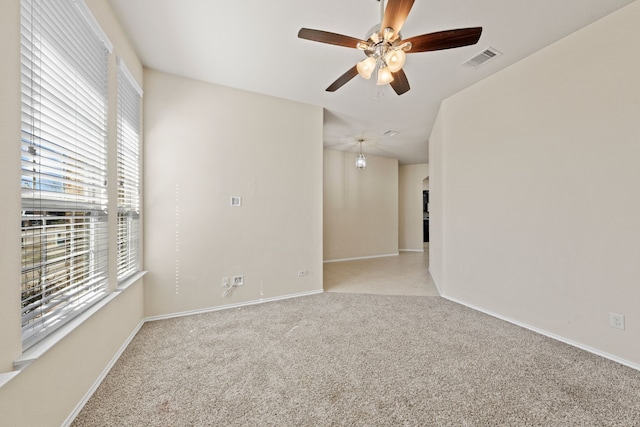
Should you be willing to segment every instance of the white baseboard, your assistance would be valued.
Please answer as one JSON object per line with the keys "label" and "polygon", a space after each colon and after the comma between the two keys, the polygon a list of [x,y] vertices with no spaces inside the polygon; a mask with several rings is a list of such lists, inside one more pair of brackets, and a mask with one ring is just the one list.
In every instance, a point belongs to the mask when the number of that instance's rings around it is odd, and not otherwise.
{"label": "white baseboard", "polygon": [[71,424],[94,393],[110,371],[124,351],[128,346],[145,322],[145,320],[142,320],[121,346],[109,363],[103,370],[102,372],[81,400],[63,423],[62,426],[67,427],[71,425]]}
{"label": "white baseboard", "polygon": [[472,309],[532,331],[572,346],[588,352],[610,360],[631,368],[640,371],[640,364],[635,363],[611,354],[602,351],[567,338],[547,331],[510,318],[501,315],[454,298],[441,294],[442,297],[453,302],[463,305]]}
{"label": "white baseboard", "polygon": [[391,254],[387,254],[370,256],[358,257],[350,258],[336,259],[328,260],[324,260],[323,263],[330,263],[347,261],[358,260],[370,259],[387,257],[394,256],[399,256],[399,253],[393,253]]}
{"label": "white baseboard", "polygon": [[400,252],[421,252],[421,253],[425,252],[424,249],[399,249]]}
{"label": "white baseboard", "polygon": [[145,318],[145,322],[150,321],[154,321],[167,319],[187,316],[218,311],[241,307],[282,300],[318,294],[324,292],[322,289],[318,290],[300,293],[286,295],[242,302],[213,307],[181,312],[173,313],[165,315],[153,316]]}
{"label": "white baseboard", "polygon": [[433,276],[431,273],[431,269],[429,268],[428,267],[428,271],[436,288],[437,288],[439,295],[443,296],[443,292],[438,283],[434,278],[433,280]]}

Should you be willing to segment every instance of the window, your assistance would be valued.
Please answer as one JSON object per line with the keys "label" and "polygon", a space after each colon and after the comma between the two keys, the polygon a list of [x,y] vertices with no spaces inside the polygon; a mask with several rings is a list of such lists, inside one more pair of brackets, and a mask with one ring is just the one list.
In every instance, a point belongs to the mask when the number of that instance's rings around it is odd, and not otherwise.
{"label": "window", "polygon": [[99,31],[82,1],[74,0],[21,0],[22,129],[21,143],[22,177],[22,260],[21,291],[23,349],[28,347],[81,312],[106,294],[108,283],[108,249],[106,172],[107,110],[107,79],[109,42]]}
{"label": "window", "polygon": [[122,61],[119,61],[118,80],[118,112],[117,116],[118,124],[117,142],[118,152],[117,159],[118,187],[117,266],[118,281],[122,281],[139,270],[140,196],[139,152],[140,136],[140,107],[142,91],[137,84]]}

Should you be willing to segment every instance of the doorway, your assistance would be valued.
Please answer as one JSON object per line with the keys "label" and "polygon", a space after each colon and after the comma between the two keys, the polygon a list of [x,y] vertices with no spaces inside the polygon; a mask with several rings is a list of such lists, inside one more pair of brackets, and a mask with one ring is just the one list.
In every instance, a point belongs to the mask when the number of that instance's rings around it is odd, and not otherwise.
{"label": "doorway", "polygon": [[429,190],[423,190],[423,243],[429,243],[429,214],[428,210]]}
{"label": "doorway", "polygon": [[423,209],[423,247],[428,249],[429,237],[429,177],[423,180],[423,201],[422,205]]}

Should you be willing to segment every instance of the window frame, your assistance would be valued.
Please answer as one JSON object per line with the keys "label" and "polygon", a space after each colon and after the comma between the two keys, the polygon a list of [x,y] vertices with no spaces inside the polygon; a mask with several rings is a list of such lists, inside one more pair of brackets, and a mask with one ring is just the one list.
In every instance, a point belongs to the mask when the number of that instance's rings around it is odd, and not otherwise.
{"label": "window frame", "polygon": [[109,257],[107,169],[109,92],[108,88],[109,62],[112,45],[82,0],[21,0],[22,128],[21,146],[22,232],[22,258],[21,291],[23,350],[32,346],[85,311],[109,293]]}
{"label": "window frame", "polygon": [[141,270],[140,250],[141,228],[141,166],[140,161],[141,131],[142,123],[141,116],[143,91],[131,74],[123,60],[118,57],[117,96],[117,136],[116,140],[117,150],[117,250],[116,267],[118,284],[122,283]]}

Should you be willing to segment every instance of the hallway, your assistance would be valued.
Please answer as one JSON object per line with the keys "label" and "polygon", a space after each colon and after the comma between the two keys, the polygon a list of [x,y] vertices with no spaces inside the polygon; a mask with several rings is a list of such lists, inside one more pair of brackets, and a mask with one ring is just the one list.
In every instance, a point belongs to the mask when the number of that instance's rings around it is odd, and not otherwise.
{"label": "hallway", "polygon": [[425,247],[425,252],[402,252],[396,256],[347,261],[324,263],[324,288],[326,292],[358,293],[393,295],[439,296],[438,291],[428,271],[429,259],[428,247]]}

